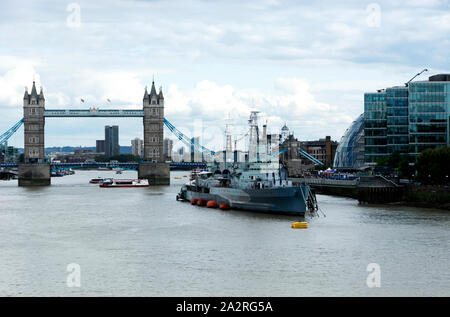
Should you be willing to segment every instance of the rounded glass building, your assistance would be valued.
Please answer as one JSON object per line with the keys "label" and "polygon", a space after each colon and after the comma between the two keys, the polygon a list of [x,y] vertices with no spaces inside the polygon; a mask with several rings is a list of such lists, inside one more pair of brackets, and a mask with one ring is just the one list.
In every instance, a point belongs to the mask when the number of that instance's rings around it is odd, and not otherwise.
{"label": "rounded glass building", "polygon": [[364,166],[364,114],[361,114],[351,125],[346,131],[341,139],[336,151],[333,166],[336,169],[356,169],[360,168]]}

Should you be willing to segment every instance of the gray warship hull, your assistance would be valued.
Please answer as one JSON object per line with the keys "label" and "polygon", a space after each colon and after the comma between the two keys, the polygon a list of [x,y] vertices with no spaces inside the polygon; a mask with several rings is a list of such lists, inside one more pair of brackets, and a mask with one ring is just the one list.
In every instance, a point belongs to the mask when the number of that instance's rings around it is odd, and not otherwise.
{"label": "gray warship hull", "polygon": [[187,185],[183,187],[178,197],[189,202],[193,199],[203,199],[207,201],[213,200],[220,204],[224,203],[228,204],[231,208],[252,211],[277,214],[303,216],[307,208],[307,199],[310,193],[310,187],[305,185],[290,187],[278,187],[262,189],[244,189],[234,188],[214,187],[210,189],[204,188],[199,188]]}

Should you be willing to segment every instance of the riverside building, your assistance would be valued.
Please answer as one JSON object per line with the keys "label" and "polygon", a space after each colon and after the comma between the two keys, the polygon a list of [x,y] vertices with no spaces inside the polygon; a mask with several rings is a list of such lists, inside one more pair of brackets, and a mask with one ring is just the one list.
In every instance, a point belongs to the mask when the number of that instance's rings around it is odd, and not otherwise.
{"label": "riverside building", "polygon": [[383,157],[395,152],[416,156],[425,149],[450,146],[449,131],[450,99],[450,74],[440,74],[429,77],[427,81],[413,81],[404,86],[397,86],[379,90],[377,92],[364,94],[364,135],[365,143],[364,160],[367,165],[375,165],[378,158]]}

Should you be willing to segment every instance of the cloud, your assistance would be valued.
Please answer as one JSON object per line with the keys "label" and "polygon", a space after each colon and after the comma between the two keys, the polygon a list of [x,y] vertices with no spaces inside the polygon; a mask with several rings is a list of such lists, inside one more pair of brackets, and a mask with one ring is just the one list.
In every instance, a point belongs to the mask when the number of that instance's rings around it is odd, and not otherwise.
{"label": "cloud", "polygon": [[[119,0],[77,1],[81,9],[81,28],[70,28],[67,24],[67,3],[45,0],[37,4],[32,1],[2,1],[0,13],[0,83],[1,129],[5,130],[19,117],[24,86],[31,84],[33,73],[42,81],[49,108],[89,106],[80,102],[81,98],[88,100],[89,105],[132,107],[141,104],[144,85],[149,85],[154,73],[158,84],[162,83],[167,103],[167,112],[177,123],[187,127],[200,116],[207,124],[219,125],[217,120],[228,112],[245,122],[251,109],[258,108],[277,125],[288,121],[300,138],[313,138],[329,134],[338,139],[345,130],[342,126],[354,119],[363,111],[363,92],[403,83],[423,68],[431,69],[430,73],[448,72],[450,17],[448,1],[428,1],[416,0],[403,4],[385,0],[376,1],[380,5],[381,22],[378,28],[367,24],[367,4],[350,1],[329,1],[309,2],[289,0],[211,1],[196,0],[150,1],[127,1]],[[141,130],[127,123],[120,123],[130,135],[140,136]],[[71,129],[90,129],[95,134],[94,128],[70,121]],[[107,97],[112,103],[104,103]]]}
{"label": "cloud", "polygon": [[[32,78],[36,72],[31,62],[24,61],[17,63],[15,67],[5,72],[4,75],[0,76],[0,104],[4,107],[16,107],[22,105],[23,96],[25,87],[23,85],[23,78]],[[39,76],[36,76],[36,80],[37,80],[39,84]]]}
{"label": "cloud", "polygon": [[[310,85],[307,80],[298,78],[277,78],[274,83],[274,89],[269,92],[238,90],[229,85],[221,86],[214,82],[205,80],[197,83],[193,89],[182,90],[174,85],[170,86],[166,95],[166,117],[177,126],[183,126],[185,132],[191,135],[195,129],[193,118],[202,120],[204,138],[208,136],[209,146],[219,149],[223,146],[223,131],[225,127],[225,119],[230,116],[235,136],[246,132],[248,128],[247,121],[252,110],[260,111],[260,125],[267,120],[270,133],[279,133],[282,125],[285,121],[300,140],[323,137],[330,134],[330,125],[336,133],[331,133],[337,139],[354,119],[352,113],[347,110],[321,102],[318,102],[310,90]],[[215,138],[209,137],[211,134],[221,133]],[[186,122],[184,118],[190,118],[192,122]],[[214,128],[214,133],[210,130]]]}

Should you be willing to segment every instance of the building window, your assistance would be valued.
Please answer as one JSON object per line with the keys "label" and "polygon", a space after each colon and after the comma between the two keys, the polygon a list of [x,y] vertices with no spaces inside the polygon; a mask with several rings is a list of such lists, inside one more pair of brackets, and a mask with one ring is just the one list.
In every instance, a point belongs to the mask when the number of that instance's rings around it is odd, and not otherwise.
{"label": "building window", "polygon": [[152,124],[151,126],[151,130],[154,131],[158,131],[159,129],[159,124]]}
{"label": "building window", "polygon": [[29,156],[31,157],[35,157],[39,156],[39,150],[34,148],[32,148],[28,150]]}

